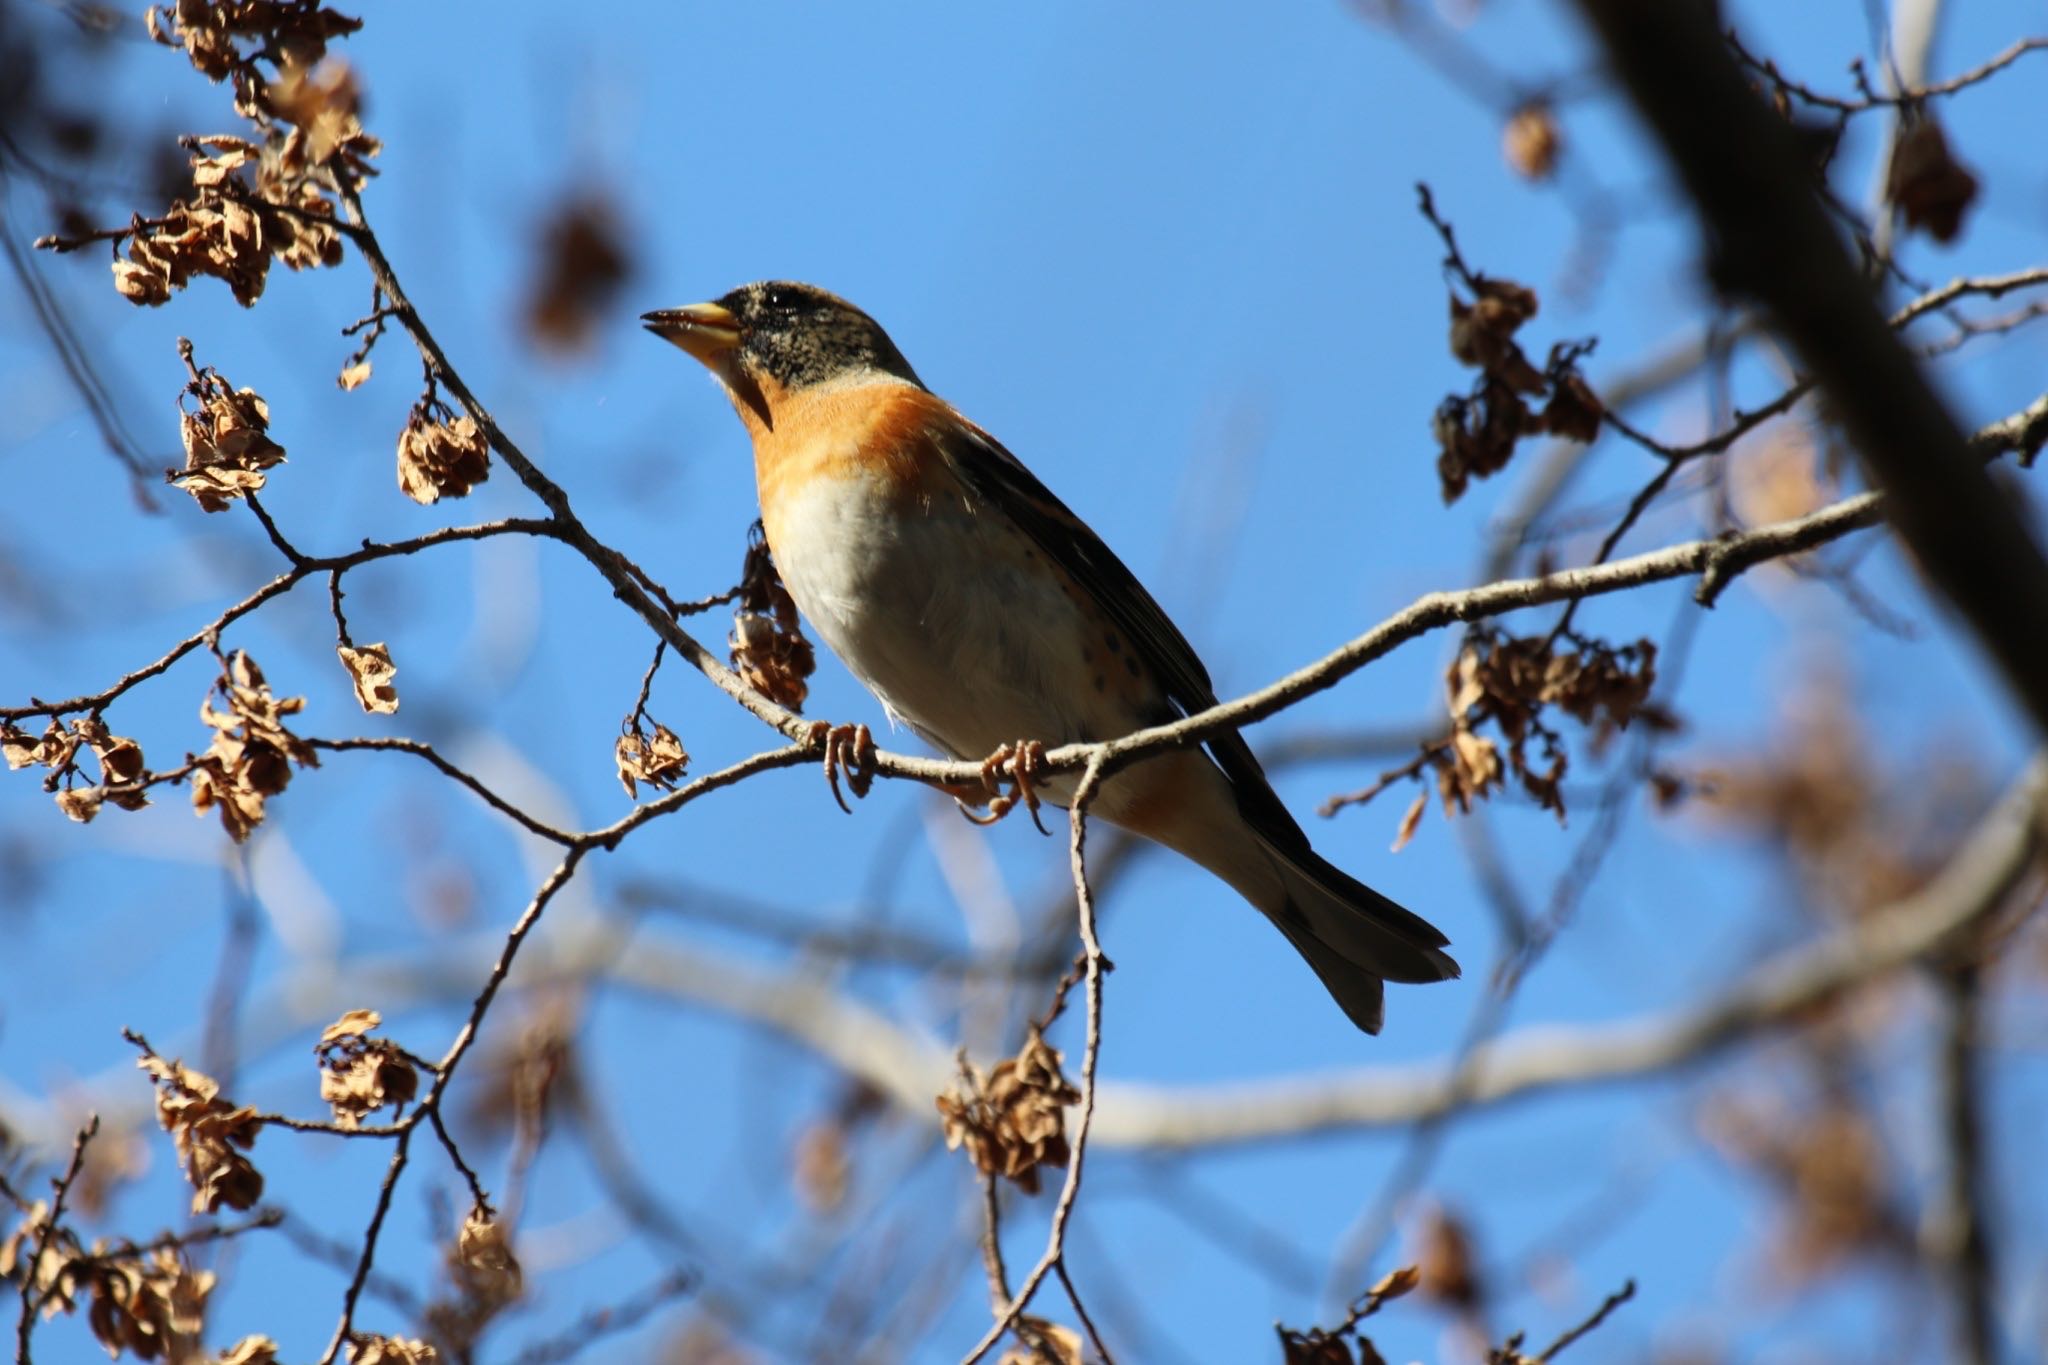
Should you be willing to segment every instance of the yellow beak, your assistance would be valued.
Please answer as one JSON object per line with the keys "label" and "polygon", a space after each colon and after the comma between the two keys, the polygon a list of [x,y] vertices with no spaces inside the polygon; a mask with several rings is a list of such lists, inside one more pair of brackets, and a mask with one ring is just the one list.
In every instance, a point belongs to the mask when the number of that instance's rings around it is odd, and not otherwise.
{"label": "yellow beak", "polygon": [[708,366],[719,367],[725,354],[739,348],[741,337],[738,320],[729,310],[717,304],[708,302],[642,314],[642,321],[648,330],[677,346]]}

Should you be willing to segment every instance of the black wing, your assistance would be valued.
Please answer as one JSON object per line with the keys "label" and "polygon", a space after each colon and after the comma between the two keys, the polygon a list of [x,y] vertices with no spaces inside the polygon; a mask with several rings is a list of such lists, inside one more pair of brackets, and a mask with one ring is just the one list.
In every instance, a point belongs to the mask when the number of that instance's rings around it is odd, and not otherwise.
{"label": "black wing", "polygon": [[[1212,681],[1194,649],[1147,590],[1102,540],[993,437],[964,420],[957,434],[951,430],[936,436],[937,447],[964,486],[1012,519],[1057,564],[1085,589],[1129,638],[1140,659],[1158,679],[1175,711],[1187,716],[1217,704]],[[1241,811],[1260,833],[1284,850],[1307,853],[1310,842],[1272,788],[1249,746],[1235,729],[1212,733],[1205,746],[1233,787]]]}

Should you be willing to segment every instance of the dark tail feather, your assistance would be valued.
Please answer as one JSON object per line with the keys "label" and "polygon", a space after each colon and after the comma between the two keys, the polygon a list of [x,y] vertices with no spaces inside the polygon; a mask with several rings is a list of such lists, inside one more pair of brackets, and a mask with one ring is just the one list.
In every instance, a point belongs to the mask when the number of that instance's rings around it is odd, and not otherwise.
{"label": "dark tail feather", "polygon": [[1281,915],[1274,920],[1296,950],[1314,970],[1332,998],[1358,1028],[1368,1034],[1379,1034],[1384,1021],[1384,987],[1382,979],[1346,960],[1307,931],[1304,925],[1289,922],[1291,917]]}
{"label": "dark tail feather", "polygon": [[1424,984],[1459,977],[1460,967],[1444,950],[1448,940],[1436,927],[1351,877],[1306,848],[1284,851],[1267,843],[1268,852],[1281,872],[1288,900],[1272,917],[1354,1023],[1368,1033],[1378,1033],[1384,1017],[1383,981]]}

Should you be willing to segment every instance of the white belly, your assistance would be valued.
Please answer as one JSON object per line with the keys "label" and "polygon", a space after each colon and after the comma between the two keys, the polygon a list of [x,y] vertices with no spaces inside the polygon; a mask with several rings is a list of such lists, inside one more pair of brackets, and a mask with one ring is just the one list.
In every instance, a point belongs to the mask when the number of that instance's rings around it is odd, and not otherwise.
{"label": "white belly", "polygon": [[1096,640],[1092,663],[1081,654],[1094,628],[1079,606],[1059,590],[1043,559],[1026,560],[1021,553],[992,552],[991,536],[1017,535],[1012,527],[991,524],[958,500],[907,511],[862,481],[819,479],[781,500],[770,541],[779,573],[800,610],[824,642],[897,718],[942,750],[960,758],[981,758],[1010,740],[1038,739],[1050,746],[1073,740],[1111,738],[1151,719],[1134,713],[1126,686],[1099,688],[1096,681],[1105,654]]}

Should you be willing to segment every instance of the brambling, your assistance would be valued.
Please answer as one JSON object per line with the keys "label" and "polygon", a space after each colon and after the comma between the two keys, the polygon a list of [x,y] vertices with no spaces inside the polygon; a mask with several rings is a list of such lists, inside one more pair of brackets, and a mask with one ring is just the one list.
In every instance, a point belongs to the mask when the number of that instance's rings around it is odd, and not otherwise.
{"label": "brambling", "polygon": [[[702,362],[725,388],[752,441],[762,521],[775,566],[802,615],[890,715],[954,758],[979,758],[1022,736],[1046,745],[1106,740],[1216,705],[1211,679],[1191,646],[1125,564],[1001,444],[927,389],[881,326],[847,301],[808,284],[747,284],[716,301],[644,314],[646,327]],[[1384,1019],[1383,981],[1430,983],[1460,974],[1438,929],[1322,860],[1275,793],[1246,742],[1234,729],[1209,736],[1205,748],[1163,752],[1112,775],[1094,798],[1091,813],[1181,853],[1221,878],[1275,923],[1358,1028],[1377,1033]],[[1045,777],[1041,788],[1056,802],[1072,796],[1076,777]]]}

